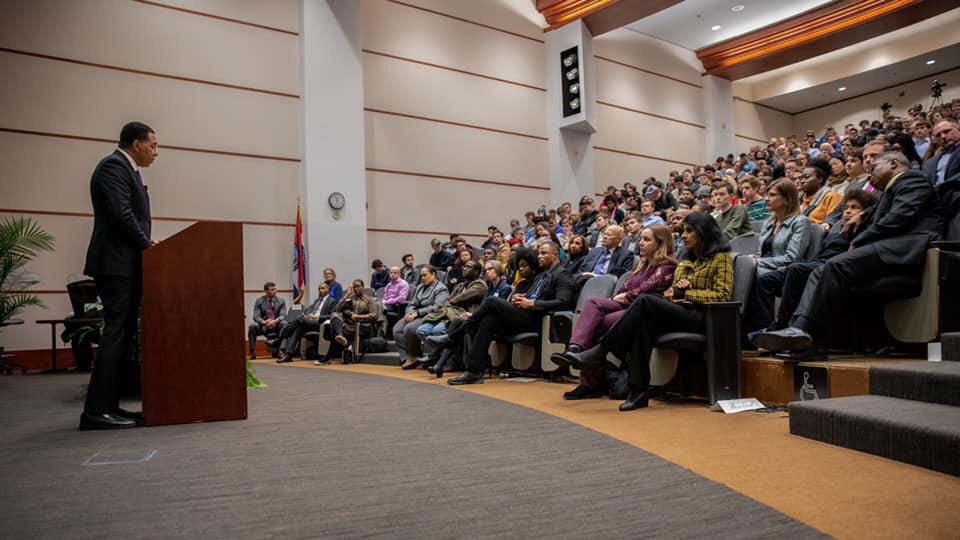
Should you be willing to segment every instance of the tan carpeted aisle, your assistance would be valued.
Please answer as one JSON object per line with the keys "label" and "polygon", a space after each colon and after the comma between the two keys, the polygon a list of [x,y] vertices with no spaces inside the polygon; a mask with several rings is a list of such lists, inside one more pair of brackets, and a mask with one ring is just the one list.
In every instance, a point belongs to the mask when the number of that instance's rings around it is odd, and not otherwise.
{"label": "tan carpeted aisle", "polygon": [[603,399],[574,402],[563,401],[560,394],[571,387],[542,381],[523,383],[489,378],[483,386],[451,387],[421,370],[406,372],[394,367],[364,364],[315,367],[309,362],[294,362],[290,368],[330,369],[393,377],[446,386],[452,391],[459,389],[514,403],[571,421],[650,452],[733,489],[831,535],[845,537],[957,538],[960,522],[960,479],[928,470],[790,435],[787,414],[742,413],[729,416],[707,411],[702,403],[653,403],[649,409],[623,414],[616,410],[618,402]]}

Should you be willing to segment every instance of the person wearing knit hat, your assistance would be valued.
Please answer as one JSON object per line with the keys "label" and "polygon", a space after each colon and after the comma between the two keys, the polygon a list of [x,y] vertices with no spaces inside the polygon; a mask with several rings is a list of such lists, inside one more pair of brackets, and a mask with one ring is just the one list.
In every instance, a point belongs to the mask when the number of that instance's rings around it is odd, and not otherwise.
{"label": "person wearing knit hat", "polygon": [[802,192],[801,209],[802,213],[814,224],[821,224],[839,204],[842,199],[842,194],[831,191],[827,185],[827,180],[832,172],[829,163],[821,158],[813,161],[802,170],[800,187]]}

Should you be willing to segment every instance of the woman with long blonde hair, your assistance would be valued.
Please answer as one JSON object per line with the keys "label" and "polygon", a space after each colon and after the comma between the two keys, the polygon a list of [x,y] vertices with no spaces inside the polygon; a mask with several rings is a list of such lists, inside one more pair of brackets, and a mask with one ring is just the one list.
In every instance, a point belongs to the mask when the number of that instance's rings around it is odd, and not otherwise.
{"label": "woman with long blonde hair", "polygon": [[[654,225],[641,230],[638,246],[639,259],[632,273],[624,282],[617,294],[611,298],[590,298],[586,303],[574,328],[567,351],[576,353],[593,347],[598,339],[621,318],[628,306],[641,294],[662,293],[671,286],[676,265],[672,234],[668,228],[662,225]],[[591,367],[580,370],[579,386],[573,390],[564,394],[564,399],[573,400],[604,396],[606,383],[603,367]]]}

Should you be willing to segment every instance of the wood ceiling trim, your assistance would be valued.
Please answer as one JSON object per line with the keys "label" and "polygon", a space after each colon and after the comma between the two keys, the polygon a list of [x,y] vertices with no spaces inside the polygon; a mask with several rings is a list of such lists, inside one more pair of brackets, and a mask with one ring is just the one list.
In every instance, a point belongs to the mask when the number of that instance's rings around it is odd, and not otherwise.
{"label": "wood ceiling trim", "polygon": [[696,53],[704,66],[705,73],[734,80],[794,63],[902,28],[956,7],[956,2],[941,2],[933,0],[841,0],[751,33],[700,50]]}
{"label": "wood ceiling trim", "polygon": [[546,31],[552,30],[585,17],[589,14],[618,2],[620,0],[537,0],[536,7],[545,18],[547,23]]}

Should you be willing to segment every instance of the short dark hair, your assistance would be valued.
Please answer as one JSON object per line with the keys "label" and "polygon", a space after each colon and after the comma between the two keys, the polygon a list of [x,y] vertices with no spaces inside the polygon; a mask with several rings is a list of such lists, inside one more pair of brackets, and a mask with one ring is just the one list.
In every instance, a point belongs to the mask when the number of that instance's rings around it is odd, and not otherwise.
{"label": "short dark hair", "polygon": [[374,259],[371,264],[371,268],[374,269],[380,268],[385,266],[381,259]]}
{"label": "short dark hair", "polygon": [[841,208],[845,207],[846,203],[851,200],[856,201],[865,209],[874,205],[879,200],[876,194],[871,192],[867,192],[861,189],[854,189],[846,191],[840,206]]}
{"label": "short dark hair", "polygon": [[276,286],[275,282],[269,281],[265,283],[263,287],[263,290],[266,291],[273,287],[277,287]]}
{"label": "short dark hair", "polygon": [[135,121],[125,124],[121,130],[119,141],[119,147],[126,149],[132,147],[135,140],[147,141],[150,133],[155,133],[153,129],[144,123]]}
{"label": "short dark hair", "polygon": [[401,259],[402,262],[406,260],[409,257],[413,258],[413,254],[409,253],[405,254],[404,254]]}
{"label": "short dark hair", "polygon": [[430,273],[434,275],[436,275],[437,271],[435,267],[429,264],[425,264],[421,266],[421,270],[425,269]]}

